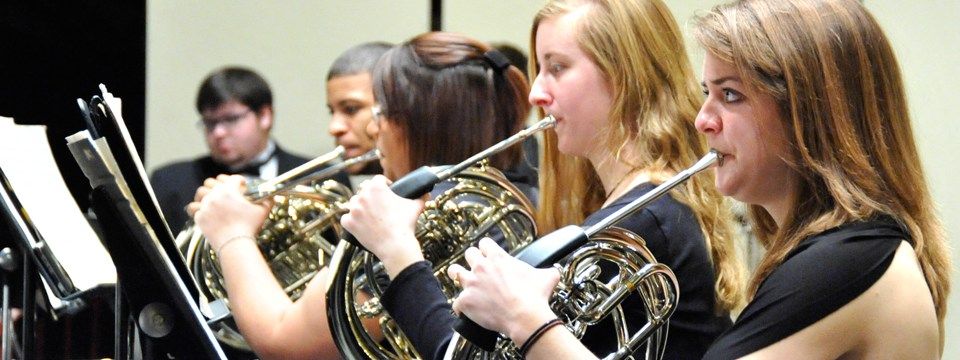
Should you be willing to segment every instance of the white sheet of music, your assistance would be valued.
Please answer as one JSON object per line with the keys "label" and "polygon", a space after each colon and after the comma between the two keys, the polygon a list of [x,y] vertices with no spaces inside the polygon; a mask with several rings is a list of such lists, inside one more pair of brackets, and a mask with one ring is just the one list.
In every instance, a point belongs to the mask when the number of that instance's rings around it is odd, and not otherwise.
{"label": "white sheet of music", "polygon": [[17,125],[10,119],[0,119],[0,164],[10,184],[32,223],[49,246],[78,289],[85,290],[101,284],[116,283],[116,271],[110,257],[76,203],[63,180],[50,149],[46,134],[46,127],[41,125]]}
{"label": "white sheet of music", "polygon": [[[133,155],[133,159],[136,164],[140,180],[144,183],[152,201],[152,206],[159,209],[159,204],[143,165],[140,160],[141,158],[129,133],[122,116],[122,103],[121,99],[116,97],[108,91],[105,85],[101,84],[99,85],[103,98],[107,103],[112,111],[119,125],[123,139],[126,144],[126,146]],[[102,146],[108,150],[109,152],[109,146]],[[163,218],[163,213],[159,212],[160,217]],[[114,158],[110,154],[110,159]]]}
{"label": "white sheet of music", "polygon": [[126,199],[130,202],[130,206],[134,209],[134,213],[142,225],[148,226],[147,221],[132,194],[120,170],[105,138],[92,139],[88,130],[84,130],[66,137],[67,145],[84,174],[90,182],[90,187],[95,188],[106,183],[116,183]]}

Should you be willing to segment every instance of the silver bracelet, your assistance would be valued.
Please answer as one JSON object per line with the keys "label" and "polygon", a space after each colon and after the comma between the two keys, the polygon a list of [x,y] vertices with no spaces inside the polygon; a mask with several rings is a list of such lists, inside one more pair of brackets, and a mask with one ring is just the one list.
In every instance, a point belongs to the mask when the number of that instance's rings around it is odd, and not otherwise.
{"label": "silver bracelet", "polygon": [[256,241],[254,237],[250,235],[239,235],[230,238],[223,242],[219,247],[215,249],[215,254],[216,252],[217,256],[221,256],[222,250],[230,244],[236,240],[241,239],[248,239],[255,243],[256,243]]}

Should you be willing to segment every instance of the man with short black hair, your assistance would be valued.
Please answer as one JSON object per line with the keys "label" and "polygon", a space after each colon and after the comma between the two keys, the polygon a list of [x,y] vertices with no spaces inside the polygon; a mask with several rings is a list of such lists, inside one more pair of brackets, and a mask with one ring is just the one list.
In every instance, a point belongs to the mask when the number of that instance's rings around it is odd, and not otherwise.
{"label": "man with short black hair", "polygon": [[[275,119],[270,87],[261,76],[252,70],[240,67],[226,67],[214,71],[202,82],[197,96],[196,107],[201,116],[197,126],[204,134],[209,151],[208,155],[191,160],[177,162],[163,166],[154,171],[150,180],[166,220],[174,235],[180,232],[189,218],[183,208],[194,199],[195,192],[205,179],[220,174],[241,174],[256,178],[269,179],[304,163],[310,159],[284,151],[269,135]],[[345,174],[340,173],[335,179],[349,185]]]}

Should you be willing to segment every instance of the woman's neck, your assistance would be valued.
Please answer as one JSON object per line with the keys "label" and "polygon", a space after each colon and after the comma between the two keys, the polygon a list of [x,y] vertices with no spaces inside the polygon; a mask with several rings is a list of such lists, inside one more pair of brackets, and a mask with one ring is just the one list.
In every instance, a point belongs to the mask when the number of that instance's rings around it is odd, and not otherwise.
{"label": "woman's neck", "polygon": [[[796,206],[796,196],[795,192],[787,192],[787,195],[775,198],[761,205],[769,214],[778,227],[783,227],[790,212],[790,210]],[[789,187],[789,184],[785,184],[785,187]]]}
{"label": "woman's neck", "polygon": [[591,163],[599,178],[603,187],[606,197],[603,206],[607,206],[615,200],[621,197],[636,185],[650,180],[650,175],[646,169],[639,165],[631,165],[636,163],[615,159],[612,154],[600,160],[591,160]]}

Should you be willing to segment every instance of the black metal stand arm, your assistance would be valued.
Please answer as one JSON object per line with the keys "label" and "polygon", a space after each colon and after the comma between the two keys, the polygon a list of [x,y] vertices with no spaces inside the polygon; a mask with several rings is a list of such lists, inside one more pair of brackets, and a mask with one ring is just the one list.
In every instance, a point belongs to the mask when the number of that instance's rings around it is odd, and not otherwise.
{"label": "black metal stand arm", "polygon": [[[190,294],[186,285],[154,234],[138,220],[129,202],[114,183],[98,186],[93,191],[93,208],[104,229],[103,241],[116,267],[118,282],[118,309],[121,303],[128,308],[130,317],[117,320],[117,326],[124,326],[132,318],[138,330],[143,359],[226,359],[224,353],[200,312],[196,300]],[[130,340],[117,338],[118,355],[128,356],[132,353],[118,344],[130,344]],[[122,331],[117,331],[118,336],[124,336]]]}

